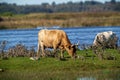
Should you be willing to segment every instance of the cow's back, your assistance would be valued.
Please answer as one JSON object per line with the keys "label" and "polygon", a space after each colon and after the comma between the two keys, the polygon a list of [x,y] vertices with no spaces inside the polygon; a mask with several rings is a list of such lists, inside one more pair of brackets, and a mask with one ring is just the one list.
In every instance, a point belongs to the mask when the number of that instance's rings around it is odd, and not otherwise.
{"label": "cow's back", "polygon": [[100,34],[103,35],[104,35],[106,40],[109,40],[109,37],[110,39],[113,34],[113,32],[111,31],[107,31],[109,32],[104,32]]}
{"label": "cow's back", "polygon": [[57,45],[61,43],[65,43],[66,40],[68,44],[69,42],[70,44],[70,42],[67,37],[66,33],[62,30],[41,30],[40,32],[39,30],[38,37],[39,43],[42,44],[47,47],[53,47],[53,45],[59,46]]}
{"label": "cow's back", "polygon": [[105,41],[109,39],[113,33],[112,31],[107,31],[109,32],[102,32],[97,34],[95,38],[93,43],[94,43],[95,45],[96,41],[101,41],[99,42],[104,41]]}

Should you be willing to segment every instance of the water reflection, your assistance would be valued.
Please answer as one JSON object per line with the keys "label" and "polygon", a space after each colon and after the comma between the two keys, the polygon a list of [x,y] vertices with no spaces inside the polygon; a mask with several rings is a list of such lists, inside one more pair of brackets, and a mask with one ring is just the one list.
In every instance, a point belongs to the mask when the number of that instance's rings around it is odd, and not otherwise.
{"label": "water reflection", "polygon": [[104,69],[106,70],[95,71],[91,72],[81,73],[80,77],[77,77],[76,80],[120,80],[120,69],[108,70],[110,69]]}
{"label": "water reflection", "polygon": [[96,80],[96,78],[92,77],[80,77],[82,78],[77,78],[77,80]]}

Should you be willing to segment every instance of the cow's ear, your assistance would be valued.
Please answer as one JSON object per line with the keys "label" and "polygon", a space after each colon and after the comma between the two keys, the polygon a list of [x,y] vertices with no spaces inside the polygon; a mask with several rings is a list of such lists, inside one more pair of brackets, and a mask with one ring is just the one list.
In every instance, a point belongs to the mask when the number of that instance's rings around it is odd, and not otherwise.
{"label": "cow's ear", "polygon": [[72,48],[76,46],[75,45],[71,45]]}
{"label": "cow's ear", "polygon": [[69,46],[69,50],[70,49],[73,47]]}

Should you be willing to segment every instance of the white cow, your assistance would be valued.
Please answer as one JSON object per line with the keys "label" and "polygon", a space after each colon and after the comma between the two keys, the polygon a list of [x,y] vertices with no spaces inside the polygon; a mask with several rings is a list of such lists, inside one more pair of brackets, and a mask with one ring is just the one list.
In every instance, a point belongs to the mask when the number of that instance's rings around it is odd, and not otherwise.
{"label": "white cow", "polygon": [[118,38],[115,33],[111,32],[113,31],[108,31],[106,32],[102,32],[97,34],[94,40],[93,45],[94,46],[99,47],[99,46],[107,48],[117,48],[117,44]]}

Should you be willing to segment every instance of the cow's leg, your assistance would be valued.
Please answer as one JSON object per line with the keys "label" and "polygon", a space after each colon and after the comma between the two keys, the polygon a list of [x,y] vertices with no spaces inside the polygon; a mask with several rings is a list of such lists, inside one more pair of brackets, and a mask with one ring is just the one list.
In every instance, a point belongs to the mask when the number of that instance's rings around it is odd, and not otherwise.
{"label": "cow's leg", "polygon": [[44,51],[45,48],[42,44],[41,48],[42,52],[42,56],[45,57],[46,55]]}
{"label": "cow's leg", "polygon": [[64,46],[61,46],[59,47],[61,52],[60,54],[60,58],[64,58]]}
{"label": "cow's leg", "polygon": [[59,56],[57,54],[57,50],[58,49],[54,48],[53,53],[54,57],[55,57]]}
{"label": "cow's leg", "polygon": [[61,50],[61,53],[60,58],[64,58],[64,50]]}
{"label": "cow's leg", "polygon": [[53,45],[53,49],[55,49],[53,51],[54,57],[58,57],[57,50],[57,46],[55,45],[57,44]]}
{"label": "cow's leg", "polygon": [[41,46],[41,52],[42,52],[41,56],[44,56],[42,57],[46,56],[44,51],[45,47],[42,42],[41,42],[39,46],[39,50]]}
{"label": "cow's leg", "polygon": [[37,53],[37,57],[40,57],[40,46],[38,42],[38,48]]}

